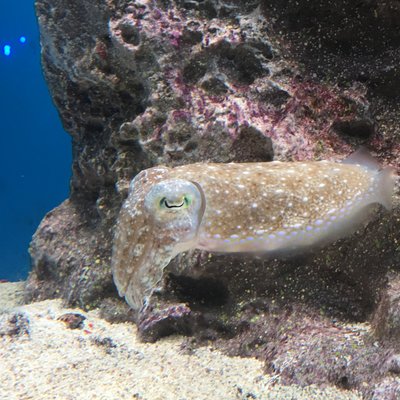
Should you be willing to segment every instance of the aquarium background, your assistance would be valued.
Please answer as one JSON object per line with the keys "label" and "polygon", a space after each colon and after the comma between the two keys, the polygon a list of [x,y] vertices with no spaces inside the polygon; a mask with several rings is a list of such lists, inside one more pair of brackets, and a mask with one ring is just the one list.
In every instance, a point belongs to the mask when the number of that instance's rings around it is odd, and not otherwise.
{"label": "aquarium background", "polygon": [[71,159],[71,139],[63,129],[57,112],[52,102],[41,71],[39,35],[34,8],[34,0],[19,2],[11,0],[1,0],[0,6],[0,141],[0,279],[19,280],[26,277],[30,267],[29,262],[28,248],[31,237],[44,215],[68,196]]}

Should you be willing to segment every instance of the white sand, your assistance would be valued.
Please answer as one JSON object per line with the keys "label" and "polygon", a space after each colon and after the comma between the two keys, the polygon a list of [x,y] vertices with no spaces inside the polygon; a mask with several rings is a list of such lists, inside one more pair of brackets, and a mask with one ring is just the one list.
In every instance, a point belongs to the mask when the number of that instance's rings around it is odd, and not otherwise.
{"label": "white sand", "polygon": [[[329,387],[322,390],[314,387],[303,388],[272,385],[272,382],[279,382],[279,377],[273,377],[263,374],[263,363],[251,358],[228,357],[211,347],[196,349],[190,356],[181,349],[182,337],[174,336],[161,340],[154,344],[145,344],[138,341],[136,327],[130,323],[110,324],[99,318],[96,311],[87,312],[62,308],[59,300],[51,300],[17,307],[18,311],[23,312],[30,320],[30,334],[14,337],[0,336],[0,400],[55,399],[153,400],[199,400],[272,399],[276,400],[291,399],[330,399],[362,399],[357,394]],[[22,284],[1,283],[0,288],[0,314],[8,313],[20,301]],[[87,318],[84,329],[68,330],[63,322],[57,321],[57,317],[68,311],[83,313]],[[96,340],[110,338],[115,347],[109,347],[96,344]]]}

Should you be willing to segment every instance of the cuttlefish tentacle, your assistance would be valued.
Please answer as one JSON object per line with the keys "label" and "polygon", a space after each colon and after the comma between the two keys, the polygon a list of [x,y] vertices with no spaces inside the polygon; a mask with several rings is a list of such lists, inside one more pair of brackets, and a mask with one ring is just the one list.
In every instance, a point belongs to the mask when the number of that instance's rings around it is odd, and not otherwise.
{"label": "cuttlefish tentacle", "polygon": [[153,292],[159,288],[163,275],[163,270],[169,263],[172,258],[172,251],[166,247],[160,248],[160,243],[148,243],[143,250],[143,257],[135,264],[139,267],[133,270],[129,278],[129,282],[123,295],[124,295],[128,304],[135,309],[146,308],[149,300]]}
{"label": "cuttlefish tentacle", "polygon": [[376,161],[364,151],[358,151],[342,163],[322,161],[318,162],[284,162],[229,164],[193,164],[173,168],[155,167],[142,172],[133,180],[128,197],[121,210],[115,237],[112,266],[114,279],[120,295],[125,297],[132,308],[138,309],[147,304],[149,298],[161,281],[164,269],[178,253],[192,249],[220,252],[285,252],[332,241],[349,234],[360,221],[367,216],[370,204],[379,203],[390,209],[396,176],[392,167],[382,169]]}
{"label": "cuttlefish tentacle", "polygon": [[151,292],[161,278],[163,267],[157,266],[154,260],[158,259],[154,255],[155,249],[157,245],[154,240],[149,239],[150,232],[149,215],[144,210],[144,199],[146,194],[155,183],[163,179],[168,173],[169,169],[164,167],[160,167],[143,171],[136,176],[130,184],[129,195],[122,207],[120,213],[119,220],[125,222],[122,224],[118,224],[115,231],[114,238],[112,265],[113,278],[118,290],[120,296],[125,296],[128,303],[135,309],[140,308],[144,298],[148,298]]}

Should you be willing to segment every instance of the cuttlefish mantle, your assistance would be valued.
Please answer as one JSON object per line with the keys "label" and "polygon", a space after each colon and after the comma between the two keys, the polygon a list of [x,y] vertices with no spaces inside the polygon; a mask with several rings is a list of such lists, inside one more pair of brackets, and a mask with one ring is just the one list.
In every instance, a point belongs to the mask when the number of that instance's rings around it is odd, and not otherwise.
{"label": "cuttlefish mantle", "polygon": [[241,252],[254,253],[279,251],[283,252],[310,247],[320,243],[331,242],[351,232],[364,219],[371,204],[379,203],[390,210],[396,176],[392,167],[381,168],[375,160],[363,149],[339,163],[325,161],[306,162],[231,163],[227,164],[199,163],[172,168],[155,167],[142,171],[132,181],[128,196],[121,210],[115,234],[112,262],[113,277],[120,295],[125,297],[129,305],[136,310],[146,306],[153,291],[160,285],[164,269],[177,254],[192,249],[229,253]]}

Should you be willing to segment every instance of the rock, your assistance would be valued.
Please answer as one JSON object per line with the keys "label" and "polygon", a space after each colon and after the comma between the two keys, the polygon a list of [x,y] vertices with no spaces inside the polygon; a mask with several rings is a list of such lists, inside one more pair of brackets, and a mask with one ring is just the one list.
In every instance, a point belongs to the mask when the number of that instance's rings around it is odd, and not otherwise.
{"label": "rock", "polygon": [[395,400],[399,398],[400,396],[400,383],[399,379],[395,378],[397,379],[387,379],[377,386],[374,391],[371,398],[373,400]]}
{"label": "rock", "polygon": [[57,320],[64,322],[67,328],[70,329],[76,329],[81,328],[83,327],[83,323],[86,318],[84,315],[77,313],[72,313],[68,312],[70,313],[65,313],[58,317]]}
{"label": "rock", "polygon": [[387,339],[393,341],[396,347],[398,347],[397,343],[400,336],[400,282],[399,277],[391,275],[386,288],[381,293],[381,297],[378,305],[373,317],[372,323],[376,336],[382,339]]}
{"label": "rock", "polygon": [[400,354],[395,354],[389,358],[387,362],[387,367],[388,371],[393,373],[396,374],[400,374]]}
{"label": "rock", "polygon": [[29,324],[29,320],[25,314],[20,312],[12,312],[8,313],[0,314],[0,336],[18,336],[29,335],[29,331],[30,329]]}
{"label": "rock", "polygon": [[[57,298],[61,297],[73,304],[79,304],[86,309],[95,307],[101,298],[107,297],[107,292],[111,296],[115,296],[116,290],[111,280],[111,274],[109,269],[111,233],[108,228],[100,227],[103,223],[96,209],[96,204],[85,207],[84,202],[78,202],[67,200],[57,208],[46,215],[32,241],[30,251],[33,261],[33,268],[25,289],[25,299]],[[97,206],[101,207],[98,200]]]}
{"label": "rock", "polygon": [[194,324],[190,322],[191,316],[191,309],[184,304],[180,304],[178,305],[174,305],[156,312],[152,312],[148,315],[144,315],[139,322],[139,329],[142,340],[149,342],[154,342],[161,337],[167,336],[174,333],[187,334],[192,334],[191,326]]}
{"label": "rock", "polygon": [[374,126],[372,120],[353,120],[349,121],[343,120],[345,121],[337,121],[333,123],[332,128],[340,134],[345,135],[352,137],[357,137],[365,139],[373,135],[374,131]]}
{"label": "rock", "polygon": [[[286,382],[297,381],[307,383],[307,367],[314,382],[333,382],[340,387],[356,388],[370,395],[385,373],[379,366],[385,355],[369,343],[351,350],[346,346],[347,329],[337,329],[339,322],[366,323],[373,317],[375,337],[392,345],[397,334],[395,310],[399,260],[400,207],[398,197],[392,213],[377,212],[372,223],[363,225],[353,236],[309,253],[276,259],[210,255],[199,252],[179,256],[167,267],[164,288],[155,298],[148,315],[133,316],[118,296],[110,274],[110,261],[114,225],[131,180],[139,171],[157,164],[178,165],[202,161],[214,162],[288,160],[342,159],[363,143],[381,163],[399,166],[399,104],[393,100],[398,86],[399,9],[396,2],[307,1],[271,2],[205,1],[97,1],[36,0],[41,35],[43,68],[49,87],[65,127],[73,139],[73,160],[70,198],[46,215],[34,236],[30,248],[33,267],[26,287],[25,300],[60,297],[85,309],[99,307],[112,321],[137,320],[144,339],[152,340],[174,331],[194,335],[196,341],[212,339],[231,354],[256,355],[273,365]],[[300,341],[302,325],[290,312],[299,305],[299,317],[310,322],[304,329],[311,334],[319,331],[312,350]],[[351,362],[334,354],[342,350],[359,362]],[[329,336],[328,348],[323,348],[324,334]],[[293,352],[292,360],[285,358],[285,350]],[[210,282],[213,295],[208,298],[207,286]],[[268,341],[265,330],[276,335]],[[288,338],[298,345],[288,348]],[[330,357],[323,369],[320,361]]]}

